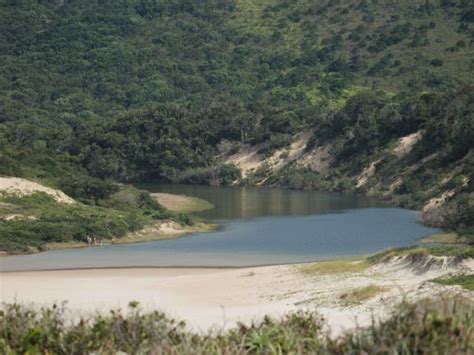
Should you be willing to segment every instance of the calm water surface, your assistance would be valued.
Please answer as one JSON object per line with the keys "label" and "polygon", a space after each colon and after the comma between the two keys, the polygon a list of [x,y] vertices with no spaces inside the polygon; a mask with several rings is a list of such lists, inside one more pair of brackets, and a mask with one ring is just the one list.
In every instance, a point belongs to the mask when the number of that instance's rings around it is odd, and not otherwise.
{"label": "calm water surface", "polygon": [[334,193],[283,189],[246,187],[240,188],[224,188],[204,186],[177,185],[142,184],[137,187],[154,192],[164,192],[198,197],[211,202],[216,208],[199,213],[201,217],[212,220],[235,219],[244,219],[257,217],[310,215],[333,212],[341,210],[384,206],[377,200],[349,193]]}
{"label": "calm water surface", "polygon": [[17,270],[107,267],[135,267],[158,266],[166,267],[207,266],[244,266],[313,261],[345,256],[363,255],[376,252],[385,248],[412,245],[421,238],[438,231],[419,224],[415,211],[395,208],[386,208],[374,200],[350,194],[328,193],[274,189],[242,188],[233,189],[195,186],[167,185],[147,185],[150,191],[181,193],[206,199],[214,204],[216,208],[200,213],[203,218],[220,221],[220,229],[210,233],[195,233],[178,239],[131,244],[113,245],[100,247],[50,251],[26,256],[11,256],[0,258],[0,266],[3,271]]}

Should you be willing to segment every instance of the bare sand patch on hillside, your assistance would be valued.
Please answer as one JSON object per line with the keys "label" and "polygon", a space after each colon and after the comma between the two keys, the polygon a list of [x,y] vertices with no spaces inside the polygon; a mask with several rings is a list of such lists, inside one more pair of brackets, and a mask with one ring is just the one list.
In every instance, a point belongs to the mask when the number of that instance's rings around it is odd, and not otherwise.
{"label": "bare sand patch on hillside", "polygon": [[307,145],[314,133],[314,130],[310,129],[294,135],[290,144],[274,151],[270,157],[263,156],[260,152],[264,146],[263,144],[249,145],[242,146],[239,151],[224,157],[225,162],[236,166],[242,171],[242,177],[247,177],[250,173],[255,172],[265,166],[266,166],[274,172],[282,168],[287,164],[296,161],[304,155]]}
{"label": "bare sand patch on hillside", "polygon": [[413,147],[422,139],[425,132],[424,130],[420,130],[416,132],[400,138],[397,145],[394,149],[393,151],[395,155],[399,158],[401,158],[405,156],[412,151]]}
{"label": "bare sand patch on hillside", "polygon": [[21,178],[13,177],[0,177],[0,192],[4,191],[3,192],[15,194],[19,196],[27,196],[37,192],[42,192],[48,194],[58,202],[61,203],[71,204],[76,202],[72,198],[66,195],[66,194],[59,190],[44,186],[38,183]]}

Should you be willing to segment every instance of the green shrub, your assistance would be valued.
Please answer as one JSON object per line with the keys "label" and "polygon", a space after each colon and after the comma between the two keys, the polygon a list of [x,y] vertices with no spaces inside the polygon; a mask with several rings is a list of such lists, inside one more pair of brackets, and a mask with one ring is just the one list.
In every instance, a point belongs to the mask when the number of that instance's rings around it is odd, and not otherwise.
{"label": "green shrub", "polygon": [[288,165],[279,171],[272,177],[271,182],[278,186],[287,187],[294,189],[306,189],[327,190],[331,189],[331,184],[322,177],[319,173],[312,170],[308,168],[298,168],[293,165]]}
{"label": "green shrub", "polygon": [[100,201],[99,205],[104,207],[111,208],[119,210],[127,211],[134,210],[145,210],[162,211],[163,209],[157,201],[151,196],[149,192],[141,190],[136,189],[132,187],[125,187],[110,195],[105,199]]}
{"label": "green shrub", "polygon": [[431,65],[436,67],[440,67],[444,65],[444,63],[442,59],[437,58],[430,61]]}
{"label": "green shrub", "polygon": [[217,173],[219,181],[219,184],[223,186],[229,186],[233,184],[235,182],[240,180],[242,176],[239,168],[232,164],[221,164],[217,169]]}

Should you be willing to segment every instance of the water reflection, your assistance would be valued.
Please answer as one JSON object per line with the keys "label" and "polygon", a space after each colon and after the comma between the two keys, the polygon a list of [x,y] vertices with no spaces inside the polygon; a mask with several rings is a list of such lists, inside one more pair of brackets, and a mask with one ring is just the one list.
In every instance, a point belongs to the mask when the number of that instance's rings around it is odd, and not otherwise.
{"label": "water reflection", "polygon": [[203,186],[177,185],[142,184],[136,186],[154,192],[162,192],[187,195],[201,198],[209,201],[215,205],[214,209],[201,212],[200,216],[210,219],[229,219],[250,218],[268,216],[301,215],[307,215],[331,212],[340,210],[383,206],[380,202],[374,199],[349,193],[335,193],[312,191],[288,190],[282,189],[245,187],[239,188],[226,188]]}

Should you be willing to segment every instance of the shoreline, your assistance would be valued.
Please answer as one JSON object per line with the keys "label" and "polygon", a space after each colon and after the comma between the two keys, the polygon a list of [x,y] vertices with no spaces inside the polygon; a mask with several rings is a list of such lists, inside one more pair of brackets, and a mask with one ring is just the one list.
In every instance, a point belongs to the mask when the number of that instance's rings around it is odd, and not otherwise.
{"label": "shoreline", "polygon": [[[124,244],[137,243],[151,241],[174,239],[193,233],[200,233],[211,232],[219,226],[216,224],[202,222],[198,222],[192,226],[183,226],[175,222],[171,222],[177,227],[170,227],[172,228],[165,227],[165,229],[156,228],[153,226],[148,226],[141,230],[130,233],[126,236],[121,238],[113,238],[111,244]],[[161,225],[165,224],[169,225],[170,221],[166,221],[157,223]]]}
{"label": "shoreline", "polygon": [[0,268],[0,275],[4,274],[15,273],[40,272],[71,271],[94,270],[135,270],[139,269],[156,270],[202,270],[237,270],[254,269],[270,267],[300,266],[323,263],[335,261],[357,261],[358,259],[363,260],[369,256],[353,257],[349,257],[345,258],[341,257],[337,258],[326,259],[310,261],[292,262],[288,263],[277,263],[263,264],[239,266],[202,266],[198,265],[194,266],[181,266],[177,265],[167,266],[115,266],[91,267],[47,269],[16,270],[12,271],[2,271]]}
{"label": "shoreline", "polygon": [[[211,232],[218,227],[216,224],[201,222],[196,223],[194,226],[185,226],[169,220],[165,220],[145,227],[143,229],[133,232],[128,233],[125,237],[117,238],[107,239],[103,245],[89,246],[92,247],[97,247],[118,244],[127,244],[154,241],[174,239],[193,233],[198,233]],[[57,250],[75,248],[85,248],[90,247],[85,243],[72,243],[72,246],[61,243],[56,243],[51,249],[51,244],[48,245],[48,249],[44,251],[53,250]],[[174,227],[162,229],[159,227],[172,223]]]}
{"label": "shoreline", "polygon": [[[212,231],[218,225],[197,221],[192,225],[187,225],[176,222],[170,218],[159,220],[148,219],[145,226],[139,230],[126,232],[122,237],[100,238],[95,236],[82,235],[83,239],[92,237],[100,243],[92,245],[85,241],[74,240],[75,235],[69,235],[69,241],[48,243],[40,239],[39,244],[32,243],[24,242],[22,251],[9,252],[0,248],[0,257],[9,256],[17,256],[35,254],[50,250],[69,249],[115,244],[143,242],[158,240],[173,239],[187,234]],[[57,203],[56,207],[61,207],[60,204],[67,205],[82,205],[61,191],[26,179],[14,177],[0,177],[0,196],[4,193],[19,197],[29,196],[38,192],[47,194]],[[150,194],[150,196],[158,202],[163,209],[178,213],[188,213],[206,210],[216,207],[208,201],[191,196],[163,193]],[[18,218],[29,220],[36,220],[37,216],[31,215],[31,211],[19,213],[15,210],[9,211],[0,213],[0,221],[11,221]],[[0,205],[10,207],[21,208],[8,203],[1,202]]]}
{"label": "shoreline", "polygon": [[[169,220],[163,221],[148,225],[142,229],[134,232],[129,232],[128,235],[120,238],[105,239],[105,244],[90,246],[85,242],[76,242],[76,241],[60,243],[48,243],[45,250],[37,250],[29,252],[12,254],[10,253],[0,253],[0,261],[2,257],[16,256],[20,256],[36,254],[54,250],[86,248],[90,247],[94,248],[116,244],[128,244],[153,241],[175,239],[193,233],[202,233],[211,232],[219,227],[217,224],[202,222],[198,222],[193,226],[185,226]],[[172,223],[175,227],[171,228],[160,229],[160,225]]]}

